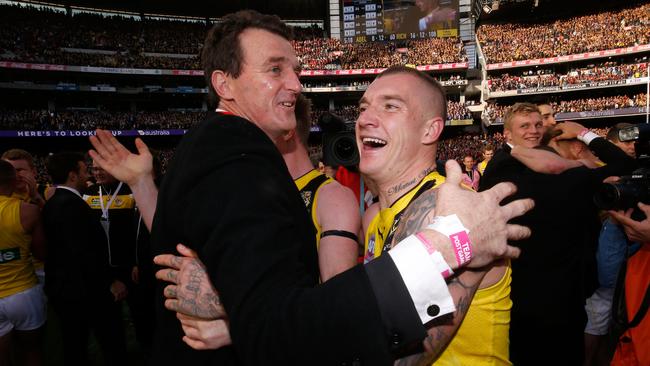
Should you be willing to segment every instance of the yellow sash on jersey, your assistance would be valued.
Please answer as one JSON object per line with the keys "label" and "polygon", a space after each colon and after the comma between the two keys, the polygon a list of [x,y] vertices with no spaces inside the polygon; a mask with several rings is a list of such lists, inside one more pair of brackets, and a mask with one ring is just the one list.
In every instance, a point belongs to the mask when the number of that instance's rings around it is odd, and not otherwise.
{"label": "yellow sash on jersey", "polygon": [[396,223],[396,217],[408,206],[415,196],[420,190],[422,186],[431,181],[436,181],[430,189],[437,187],[445,181],[445,178],[435,171],[433,171],[423,178],[421,182],[406,193],[393,203],[390,207],[383,209],[374,217],[369,226],[366,234],[364,246],[364,264],[380,255],[384,249],[384,245],[386,238],[392,237],[392,235],[399,224],[399,217]]}

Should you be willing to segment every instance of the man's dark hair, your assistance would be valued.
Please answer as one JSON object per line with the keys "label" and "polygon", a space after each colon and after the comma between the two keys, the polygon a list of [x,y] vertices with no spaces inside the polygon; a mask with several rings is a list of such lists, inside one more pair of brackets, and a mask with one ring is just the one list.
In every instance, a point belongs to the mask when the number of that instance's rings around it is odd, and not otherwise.
{"label": "man's dark hair", "polygon": [[608,130],[606,137],[607,141],[608,140],[616,143],[619,142],[619,135],[618,137],[619,131],[620,131],[625,128],[634,126],[634,125],[630,123],[626,123],[622,122],[624,123],[618,123]]}
{"label": "man's dark hair", "polygon": [[413,75],[427,84],[433,91],[435,95],[440,96],[434,102],[436,112],[440,111],[439,117],[442,117],[445,122],[447,118],[447,107],[446,92],[439,82],[434,79],[429,75],[414,68],[401,65],[394,65],[385,70],[377,76],[377,79],[387,75],[398,74],[406,74]]}
{"label": "man's dark hair", "polygon": [[301,94],[299,94],[297,99],[295,107],[296,123],[296,133],[301,142],[304,147],[308,147],[308,140],[310,131],[311,123],[311,102],[308,98]]}
{"label": "man's dark hair", "polygon": [[250,28],[254,28],[268,31],[286,39],[290,41],[293,37],[292,29],[274,15],[265,15],[252,10],[244,10],[225,16],[220,22],[216,23],[208,33],[201,54],[201,61],[206,82],[209,90],[208,101],[211,108],[217,107],[219,98],[211,82],[212,73],[216,70],[220,70],[234,78],[239,77],[243,61],[243,52],[239,38],[241,33]]}
{"label": "man's dark hair", "polygon": [[21,160],[25,160],[31,168],[34,168],[34,160],[32,155],[28,152],[24,150],[20,149],[11,149],[6,151],[2,154],[1,159],[6,160],[12,161]]}
{"label": "man's dark hair", "polygon": [[66,182],[70,172],[74,172],[79,173],[79,162],[84,162],[85,158],[82,154],[74,152],[62,152],[60,153],[54,154],[48,157],[46,164],[47,170],[51,178],[53,184],[62,184]]}
{"label": "man's dark hair", "polygon": [[545,146],[549,144],[552,139],[562,134],[562,130],[558,128],[547,128],[544,133],[541,140],[540,141],[540,145]]}
{"label": "man's dark hair", "polygon": [[0,160],[0,188],[7,188],[15,182],[16,178],[16,172],[12,164],[4,160]]}

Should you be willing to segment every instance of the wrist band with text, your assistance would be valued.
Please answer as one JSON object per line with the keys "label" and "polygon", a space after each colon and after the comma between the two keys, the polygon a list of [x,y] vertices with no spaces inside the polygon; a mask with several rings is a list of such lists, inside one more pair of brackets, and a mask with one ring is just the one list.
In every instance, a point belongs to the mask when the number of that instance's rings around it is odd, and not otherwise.
{"label": "wrist band with text", "polygon": [[469,237],[469,230],[465,228],[459,218],[455,215],[441,216],[436,216],[431,224],[426,227],[429,229],[434,230],[439,232],[446,236],[450,239],[455,256],[459,267],[460,267],[468,263],[472,257],[472,249]]}
{"label": "wrist band with text", "polygon": [[421,233],[416,233],[415,235],[424,245],[432,260],[434,264],[443,277],[446,279],[453,275],[453,271],[444,259],[441,253],[435,249],[429,240]]}

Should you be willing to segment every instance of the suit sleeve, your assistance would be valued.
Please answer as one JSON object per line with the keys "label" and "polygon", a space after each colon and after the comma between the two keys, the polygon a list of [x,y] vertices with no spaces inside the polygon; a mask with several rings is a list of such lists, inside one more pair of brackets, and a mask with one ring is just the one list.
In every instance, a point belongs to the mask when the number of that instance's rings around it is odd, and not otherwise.
{"label": "suit sleeve", "polygon": [[593,151],[596,156],[610,167],[604,170],[605,174],[616,175],[623,175],[631,173],[634,169],[638,168],[638,164],[635,159],[629,156],[621,149],[612,143],[601,137],[597,137],[589,143],[589,148]]}
{"label": "suit sleeve", "polygon": [[244,364],[297,364],[328,365],[359,361],[366,365],[390,365],[394,357],[408,347],[419,343],[427,334],[408,288],[391,256],[383,256],[366,267],[357,266],[316,287],[316,281],[304,264],[304,258],[296,258],[301,246],[314,244],[300,237],[296,226],[293,199],[296,192],[287,189],[286,175],[278,174],[278,166],[264,157],[247,156],[227,164],[198,181],[186,198],[190,206],[182,222],[193,243],[201,243],[199,253],[229,315],[231,335],[236,352]]}

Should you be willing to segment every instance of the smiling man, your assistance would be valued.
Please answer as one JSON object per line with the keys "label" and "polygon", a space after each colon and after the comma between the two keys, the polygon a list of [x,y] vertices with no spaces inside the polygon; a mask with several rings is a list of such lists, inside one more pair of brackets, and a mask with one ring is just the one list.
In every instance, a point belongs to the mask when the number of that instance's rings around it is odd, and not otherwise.
{"label": "smiling man", "polygon": [[[357,142],[360,152],[360,171],[376,185],[379,198],[379,212],[370,209],[363,222],[369,222],[366,234],[364,262],[368,263],[383,255],[406,237],[416,233],[419,228],[430,224],[436,209],[434,201],[438,186],[446,179],[436,172],[436,156],[438,139],[443,129],[446,116],[446,101],[443,87],[429,76],[417,70],[401,66],[394,66],[381,73],[368,88],[359,103],[360,113],[356,127]],[[508,365],[508,326],[510,302],[509,295],[510,272],[506,262],[497,261],[475,271],[459,271],[446,279],[458,310],[430,329],[423,345],[426,352],[399,360],[398,365],[429,364],[436,358],[436,364]],[[473,339],[482,339],[479,344]]]}

